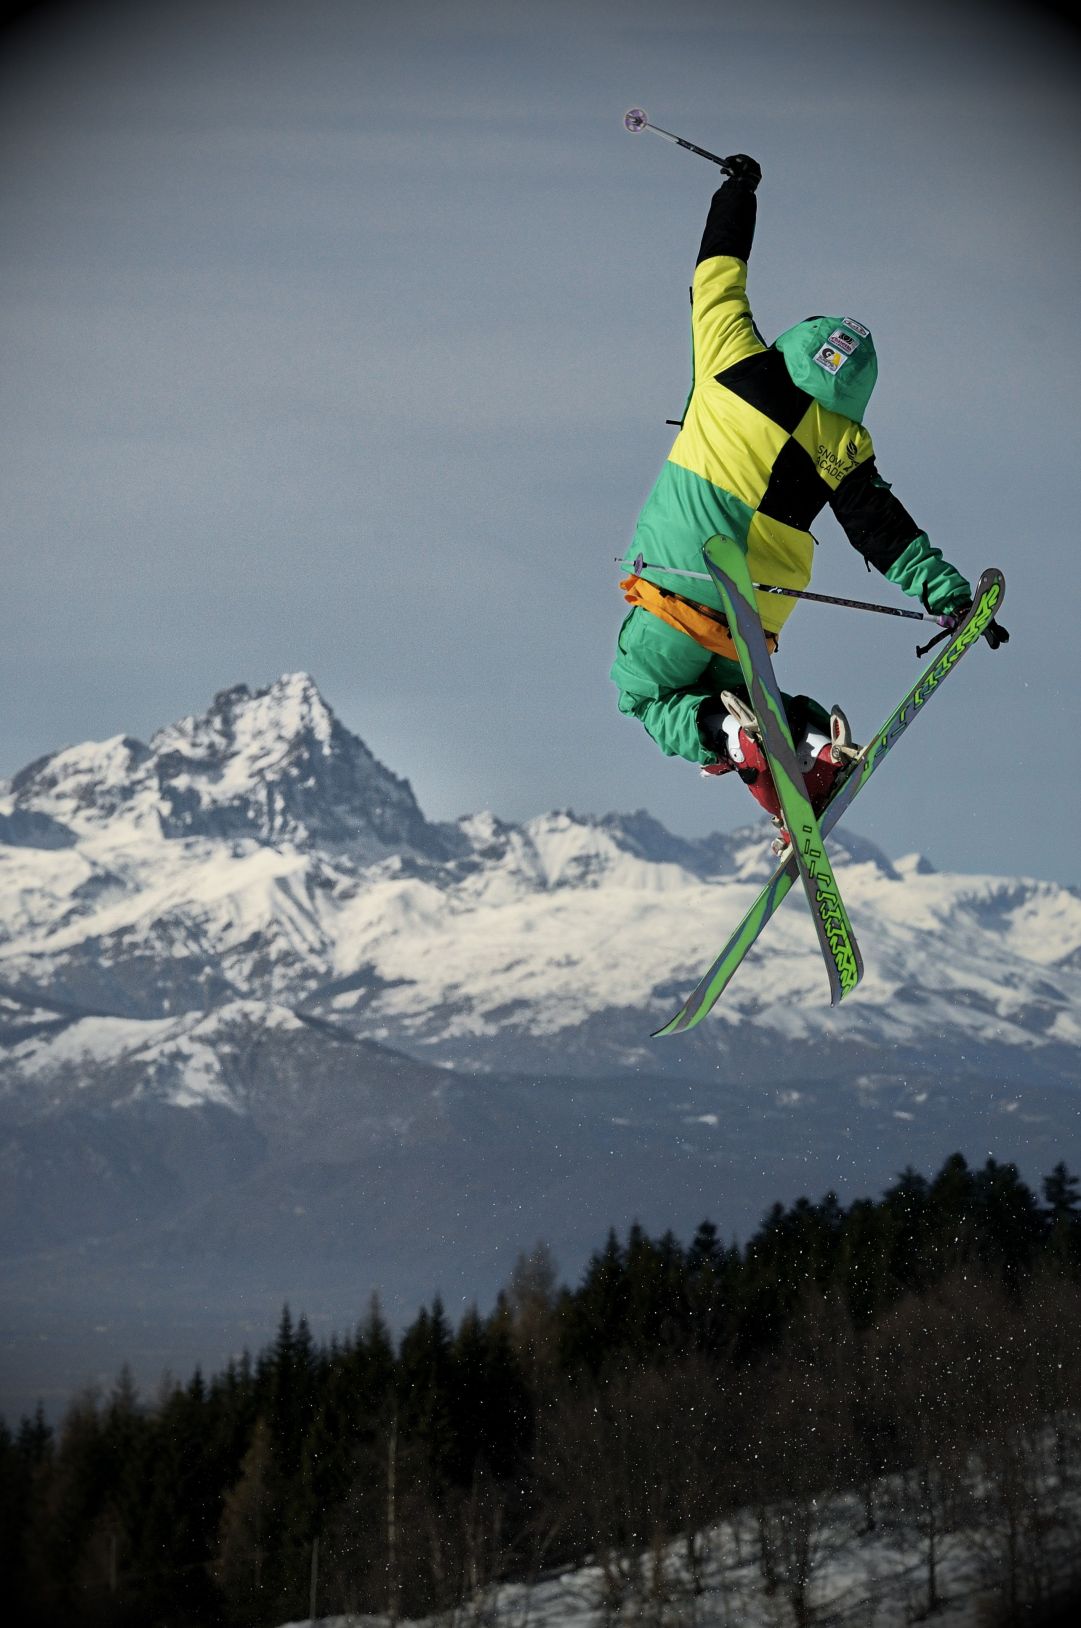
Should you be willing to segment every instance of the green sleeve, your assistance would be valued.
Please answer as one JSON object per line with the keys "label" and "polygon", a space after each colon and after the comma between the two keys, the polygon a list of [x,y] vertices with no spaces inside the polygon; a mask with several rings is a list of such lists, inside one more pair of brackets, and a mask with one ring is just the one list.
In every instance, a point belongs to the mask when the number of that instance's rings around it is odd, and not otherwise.
{"label": "green sleeve", "polygon": [[926,533],[920,532],[884,573],[888,580],[902,589],[904,593],[921,601],[928,612],[935,615],[947,614],[972,601],[972,587],[955,567],[943,558],[940,551],[932,545]]}

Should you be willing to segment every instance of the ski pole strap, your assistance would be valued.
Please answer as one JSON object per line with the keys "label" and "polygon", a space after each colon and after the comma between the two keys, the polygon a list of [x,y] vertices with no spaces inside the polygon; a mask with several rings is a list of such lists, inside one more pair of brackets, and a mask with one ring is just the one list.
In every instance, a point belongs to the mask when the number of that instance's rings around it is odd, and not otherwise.
{"label": "ski pole strap", "polygon": [[939,644],[952,636],[954,628],[946,627],[926,644],[916,647],[916,656],[919,660]]}
{"label": "ski pole strap", "polygon": [[[687,635],[704,648],[729,660],[738,662],[739,656],[725,617],[720,613],[652,583],[636,575],[631,575],[621,581],[620,586],[628,603],[646,610],[677,630]],[[772,655],[777,648],[776,634],[766,633],[767,645]]]}

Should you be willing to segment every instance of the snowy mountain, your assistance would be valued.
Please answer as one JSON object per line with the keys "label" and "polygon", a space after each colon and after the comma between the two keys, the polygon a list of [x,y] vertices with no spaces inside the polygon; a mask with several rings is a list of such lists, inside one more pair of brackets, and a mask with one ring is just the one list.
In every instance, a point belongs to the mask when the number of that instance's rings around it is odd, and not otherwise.
{"label": "snowy mountain", "polygon": [[289,675],[254,695],[244,684],[218,694],[207,713],[159,730],[147,746],[127,736],[65,749],[29,765],[10,784],[10,803],[0,833],[6,842],[45,847],[69,845],[121,820],[130,836],[135,830],[157,838],[251,839],[257,843],[349,851],[354,859],[371,860],[406,850],[447,858],[442,839],[423,817],[407,783],[383,768],[358,738],[341,726],[307,674]]}
{"label": "snowy mountain", "polygon": [[42,1250],[52,1284],[108,1285],[118,1265],[160,1287],[162,1258],[211,1261],[223,1296],[235,1292],[225,1261],[264,1268],[268,1295],[302,1262],[309,1312],[320,1260],[330,1298],[341,1281],[328,1262],[365,1258],[357,1293],[393,1282],[404,1297],[459,1282],[463,1295],[489,1293],[517,1249],[546,1233],[568,1261],[627,1219],[744,1226],[785,1190],[870,1183],[962,1147],[1050,1166],[1077,1144],[1076,1082],[1081,1048],[1081,896],[1049,882],[939,874],[915,856],[895,863],[853,834],[830,842],[869,973],[857,994],[832,1011],[810,916],[794,894],[707,1023],[681,1040],[648,1038],[692,987],[769,872],[768,825],[687,842],[643,814],[597,818],[557,811],[515,826],[483,812],[446,825],[427,821],[409,788],[340,723],[308,676],[292,674],[257,692],[240,685],[217,696],[206,714],[162,729],[146,744],[126,736],[67,748],[28,766],[0,791],[0,1168],[5,1170],[6,1299],[39,1306]]}
{"label": "snowy mountain", "polygon": [[552,812],[515,827],[486,812],[443,827],[426,821],[407,782],[388,772],[336,718],[306,675],[291,675],[254,694],[242,685],[218,695],[207,714],[160,730],[147,745],[127,737],[65,749],[22,770],[0,804],[0,970],[5,1046],[1,1076],[11,1088],[86,1058],[144,1068],[142,1087],[188,1101],[229,1097],[214,1046],[204,1043],[209,1014],[262,1007],[269,1029],[312,1018],[440,1064],[596,1073],[731,1058],[746,1044],[906,1051],[1015,1049],[1040,1071],[1073,1068],[1081,1046],[1081,898],[1055,884],[939,874],[914,857],[894,865],[868,843],[846,836],[835,842],[847,899],[869,965],[866,985],[837,1012],[830,1009],[809,915],[798,898],[786,907],[710,1022],[692,1041],[650,1042],[649,1033],[691,987],[770,869],[763,827],[691,843],[673,836],[644,814],[599,819]]}
{"label": "snowy mountain", "polygon": [[[308,677],[296,673],[255,694],[242,685],[218,695],[206,715],[163,728],[147,745],[124,736],[55,753],[17,774],[0,806],[0,972],[5,1018],[3,1075],[13,1084],[86,1058],[145,1062],[145,1088],[221,1098],[221,1069],[199,1039],[210,1013],[261,1003],[271,1027],[312,1016],[425,1059],[473,1067],[541,1066],[592,1074],[644,1063],[663,1071],[688,1044],[648,1041],[649,1030],[683,998],[769,871],[763,828],[686,843],[644,815],[590,819],[560,811],[514,826],[482,813],[450,826],[429,824],[410,790],[341,725]],[[935,874],[924,860],[891,861],[858,837],[837,840],[845,891],[869,964],[867,984],[837,1013],[830,1011],[810,921],[799,899],[788,906],[689,1054],[723,1057],[748,1042],[925,1049],[945,1034],[954,1050],[1013,1047],[1056,1072],[1081,1046],[1081,899],[1053,883]]]}

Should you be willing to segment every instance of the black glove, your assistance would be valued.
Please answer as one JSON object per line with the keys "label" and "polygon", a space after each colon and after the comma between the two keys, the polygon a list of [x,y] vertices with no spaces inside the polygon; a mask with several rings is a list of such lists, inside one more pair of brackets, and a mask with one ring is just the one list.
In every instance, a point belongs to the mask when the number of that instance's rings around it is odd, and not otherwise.
{"label": "black glove", "polygon": [[754,192],[762,177],[762,171],[757,161],[745,154],[737,154],[724,158],[723,165],[729,176],[740,183],[750,191]]}

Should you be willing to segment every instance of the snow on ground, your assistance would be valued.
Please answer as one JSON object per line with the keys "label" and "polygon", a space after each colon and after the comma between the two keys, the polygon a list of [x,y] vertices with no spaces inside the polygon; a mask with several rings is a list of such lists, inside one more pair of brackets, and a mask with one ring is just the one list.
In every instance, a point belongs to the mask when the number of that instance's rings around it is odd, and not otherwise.
{"label": "snow on ground", "polygon": [[[935,1534],[935,1569],[938,1609],[928,1618],[928,1546],[910,1521],[887,1512],[896,1510],[900,1484],[895,1477],[878,1485],[877,1527],[868,1533],[863,1502],[854,1495],[836,1497],[814,1512],[807,1619],[834,1628],[905,1628],[928,1619],[948,1628],[986,1628],[1007,1599],[1004,1564],[1009,1535],[984,1527]],[[622,1611],[604,1609],[605,1575],[598,1563],[550,1575],[531,1586],[519,1583],[491,1585],[465,1607],[425,1619],[400,1619],[400,1628],[440,1628],[449,1623],[475,1623],[490,1628],[586,1628],[645,1621],[670,1628],[795,1628],[797,1618],[783,1579],[771,1593],[766,1589],[758,1560],[758,1515],[746,1508],[700,1537],[699,1592],[690,1587],[682,1539],[659,1556],[666,1588],[660,1599],[626,1598]],[[1045,1571],[1045,1586],[1060,1586],[1070,1580],[1078,1563],[1078,1533],[1081,1505],[1049,1491],[1040,1518],[1058,1525],[1062,1575]],[[354,1614],[317,1619],[323,1628],[385,1628],[387,1617]],[[653,1555],[641,1556],[640,1591],[645,1596],[656,1573]],[[299,1621],[282,1628],[305,1628]]]}

